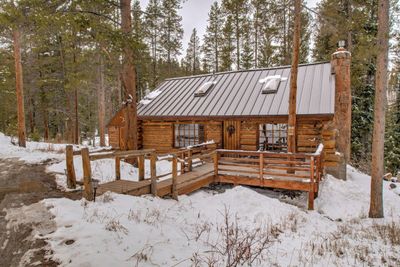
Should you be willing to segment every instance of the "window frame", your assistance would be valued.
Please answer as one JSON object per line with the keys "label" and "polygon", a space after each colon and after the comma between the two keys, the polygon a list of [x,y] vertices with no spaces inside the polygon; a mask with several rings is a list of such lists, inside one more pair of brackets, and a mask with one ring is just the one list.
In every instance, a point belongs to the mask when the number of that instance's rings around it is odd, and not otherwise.
{"label": "window frame", "polygon": [[[181,122],[175,122],[177,123],[173,123],[173,148],[183,148],[189,146],[191,146],[203,143],[206,141],[206,124],[202,123],[194,122],[195,123]],[[183,140],[183,144],[177,140],[178,136],[184,136],[183,137],[187,136],[186,133],[190,133],[192,130],[194,133],[194,139],[193,144],[190,140],[190,138],[184,139]],[[182,134],[182,130],[180,129],[179,128],[177,132],[177,126],[178,128],[182,125],[188,125],[189,129],[184,128],[183,131],[183,135]],[[200,130],[201,132],[201,127],[203,132],[201,136]],[[197,127],[197,129],[195,125],[199,125]],[[193,129],[190,128],[193,127]]]}
{"label": "window frame", "polygon": [[[258,126],[257,149],[263,151],[283,152],[287,152],[288,150],[288,139],[287,141],[288,135],[288,124],[286,123],[270,122],[267,122],[263,123],[259,123]],[[272,138],[272,142],[274,143],[266,143],[267,139],[266,138],[262,143],[260,138],[264,138],[263,130],[262,127],[264,124],[267,128],[268,126],[266,125],[272,125],[271,130],[266,129],[267,133],[266,132],[267,136],[268,139],[268,132],[271,132]],[[279,140],[278,141],[283,138],[284,138],[285,142],[283,142],[280,144],[275,142],[275,139]],[[285,130],[282,129],[281,126],[286,126]],[[278,136],[275,135],[275,133],[278,133]]]}

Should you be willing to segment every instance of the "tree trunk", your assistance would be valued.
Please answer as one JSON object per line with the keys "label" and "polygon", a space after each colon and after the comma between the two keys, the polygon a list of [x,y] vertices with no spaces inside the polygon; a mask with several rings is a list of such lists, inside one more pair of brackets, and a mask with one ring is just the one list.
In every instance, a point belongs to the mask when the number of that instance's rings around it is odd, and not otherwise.
{"label": "tree trunk", "polygon": [[98,124],[100,140],[100,146],[105,146],[105,101],[104,80],[104,73],[103,58],[100,52],[99,51],[99,55],[98,76]]}
{"label": "tree trunk", "polygon": [[369,217],[372,218],[380,218],[384,217],[382,195],[382,180],[384,173],[384,141],[385,119],[386,96],[387,80],[387,76],[389,40],[389,0],[379,0],[378,5],[378,26],[377,47],[379,47],[377,58],[377,67],[375,85],[374,121],[372,148],[371,179],[371,193]]}
{"label": "tree trunk", "polygon": [[288,127],[288,152],[296,153],[296,122],[297,86],[298,65],[299,57],[300,38],[301,18],[300,14],[301,12],[301,0],[295,0],[295,19],[293,41],[293,51],[291,71],[290,86],[289,106]]}
{"label": "tree trunk", "polygon": [[22,147],[26,147],[26,133],[25,122],[24,105],[23,82],[23,77],[21,60],[20,41],[20,33],[18,29],[14,29],[13,33],[14,51],[15,66],[16,84],[17,109],[18,123],[18,144]]}
{"label": "tree trunk", "polygon": [[[135,76],[135,72],[133,62],[133,53],[132,48],[128,45],[130,44],[125,41],[123,49],[122,79],[122,84],[125,92],[126,104],[125,113],[126,121],[126,129],[124,137],[126,145],[126,150],[137,150],[137,118],[136,97]],[[121,17],[122,19],[121,24],[122,32],[127,36],[131,34],[131,0],[120,0],[121,10]]]}

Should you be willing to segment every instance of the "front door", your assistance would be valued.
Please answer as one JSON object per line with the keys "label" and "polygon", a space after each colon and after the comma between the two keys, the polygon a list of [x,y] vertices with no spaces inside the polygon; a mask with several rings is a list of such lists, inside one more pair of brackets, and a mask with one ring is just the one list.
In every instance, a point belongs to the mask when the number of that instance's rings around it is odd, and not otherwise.
{"label": "front door", "polygon": [[240,149],[240,121],[224,121],[224,131],[223,129],[224,135],[224,147],[225,149],[236,150]]}

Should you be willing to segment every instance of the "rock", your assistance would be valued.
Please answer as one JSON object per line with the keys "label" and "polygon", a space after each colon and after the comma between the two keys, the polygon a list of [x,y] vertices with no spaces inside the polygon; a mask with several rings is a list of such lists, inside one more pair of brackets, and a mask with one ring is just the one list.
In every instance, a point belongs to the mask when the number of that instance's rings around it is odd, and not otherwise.
{"label": "rock", "polygon": [[392,189],[393,189],[397,187],[396,184],[392,183],[388,186]]}
{"label": "rock", "polygon": [[388,173],[384,175],[383,178],[384,180],[389,181],[391,180],[393,176],[392,175],[391,173]]}

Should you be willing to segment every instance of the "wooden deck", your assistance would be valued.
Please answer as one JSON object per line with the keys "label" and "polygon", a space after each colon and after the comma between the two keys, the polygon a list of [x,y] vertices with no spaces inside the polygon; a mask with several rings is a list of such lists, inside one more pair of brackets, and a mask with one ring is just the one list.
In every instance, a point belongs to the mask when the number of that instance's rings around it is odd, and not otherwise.
{"label": "wooden deck", "polygon": [[[182,175],[177,176],[177,190],[179,195],[183,194],[187,194],[199,189],[212,183],[215,182],[214,171],[214,167],[212,163],[207,163],[194,169],[190,172],[183,173]],[[151,180],[147,179],[142,181],[130,181],[122,179],[102,184],[100,184],[97,190],[97,194],[102,194],[108,191],[136,196],[138,196],[151,193]],[[172,194],[172,177],[167,179],[157,181],[157,195],[161,197]]]}
{"label": "wooden deck", "polygon": [[[280,153],[272,152],[216,149],[193,155],[195,149],[191,148],[172,153],[166,156],[157,156],[154,150],[130,151],[117,151],[89,154],[87,147],[81,151],[84,174],[84,197],[89,200],[93,199],[93,188],[92,181],[96,182],[97,189],[96,193],[100,195],[108,191],[135,196],[150,194],[161,197],[170,195],[175,199],[180,195],[190,193],[213,183],[227,183],[237,185],[244,185],[302,191],[308,192],[308,208],[313,209],[314,199],[318,193],[320,180],[323,175],[322,158],[323,145],[321,144],[315,153]],[[116,180],[111,182],[98,185],[96,181],[91,178],[91,170],[90,161],[110,157],[115,159],[115,166]],[[136,156],[138,160],[138,181],[129,181],[120,176],[120,159],[128,159]],[[156,164],[157,160],[167,160],[171,162],[172,172],[156,176]],[[67,165],[69,186],[76,184],[72,156],[72,149],[68,149],[67,154],[68,159],[68,150],[70,155]],[[150,160],[150,179],[144,179],[145,169],[145,159]],[[182,167],[178,176],[178,163]],[[196,167],[199,162],[204,164]],[[165,179],[168,175],[172,177]],[[196,159],[196,164],[192,163]]]}

